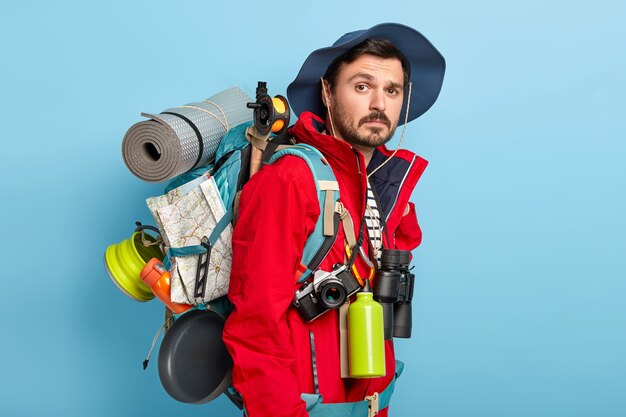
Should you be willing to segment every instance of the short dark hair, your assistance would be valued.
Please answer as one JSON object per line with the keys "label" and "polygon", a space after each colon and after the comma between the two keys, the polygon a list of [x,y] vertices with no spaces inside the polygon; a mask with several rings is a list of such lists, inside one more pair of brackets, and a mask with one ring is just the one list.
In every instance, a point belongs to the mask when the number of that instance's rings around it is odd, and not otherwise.
{"label": "short dark hair", "polygon": [[365,54],[373,55],[382,58],[395,58],[401,61],[404,77],[404,87],[407,88],[410,74],[410,65],[407,59],[395,45],[386,39],[377,39],[367,39],[349,50],[335,59],[329,66],[323,78],[328,82],[332,89],[340,69],[343,64],[348,64],[353,62],[361,56]]}

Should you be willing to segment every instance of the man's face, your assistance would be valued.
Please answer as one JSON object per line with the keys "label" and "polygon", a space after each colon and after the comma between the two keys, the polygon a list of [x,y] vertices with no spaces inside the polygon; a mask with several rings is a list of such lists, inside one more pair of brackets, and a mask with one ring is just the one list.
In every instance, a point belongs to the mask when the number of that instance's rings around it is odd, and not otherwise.
{"label": "man's face", "polygon": [[393,135],[398,123],[403,102],[404,86],[404,79],[402,67],[400,60],[393,58],[382,58],[372,55],[366,54],[361,56],[351,63],[344,64],[340,67],[333,89],[328,89],[330,106],[328,111],[331,117],[335,136],[357,147],[368,147],[372,148],[388,142]]}

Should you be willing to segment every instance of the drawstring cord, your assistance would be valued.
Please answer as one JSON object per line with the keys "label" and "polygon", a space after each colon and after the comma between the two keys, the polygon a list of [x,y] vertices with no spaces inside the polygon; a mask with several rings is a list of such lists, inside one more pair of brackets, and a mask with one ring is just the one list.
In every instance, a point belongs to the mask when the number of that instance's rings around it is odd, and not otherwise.
{"label": "drawstring cord", "polygon": [[173,323],[173,317],[168,317],[165,321],[160,327],[156,333],[152,341],[151,347],[146,358],[143,362],[143,368],[145,371],[147,367],[152,353],[158,339],[161,333],[165,328],[166,327],[170,328],[172,321]]}

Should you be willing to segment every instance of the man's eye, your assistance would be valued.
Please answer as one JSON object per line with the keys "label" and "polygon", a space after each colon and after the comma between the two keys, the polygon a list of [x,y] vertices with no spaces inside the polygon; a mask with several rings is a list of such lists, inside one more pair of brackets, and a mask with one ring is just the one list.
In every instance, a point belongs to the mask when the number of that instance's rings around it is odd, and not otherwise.
{"label": "man's eye", "polygon": [[363,84],[359,84],[355,86],[355,89],[358,91],[365,91],[367,88],[367,86]]}
{"label": "man's eye", "polygon": [[397,89],[392,88],[387,90],[388,94],[392,95],[396,95],[400,93],[399,92]]}

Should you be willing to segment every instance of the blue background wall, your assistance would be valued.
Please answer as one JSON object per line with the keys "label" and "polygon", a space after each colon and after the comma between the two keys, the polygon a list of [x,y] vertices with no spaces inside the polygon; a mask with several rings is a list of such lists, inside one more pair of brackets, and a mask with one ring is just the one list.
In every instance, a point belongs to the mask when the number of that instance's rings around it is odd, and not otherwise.
{"label": "blue background wall", "polygon": [[418,282],[414,304],[414,338],[397,342],[398,355],[407,365],[393,401],[394,415],[453,416],[626,416],[626,273],[625,123],[626,95],[626,7],[622,1],[400,1],[343,3],[325,0],[303,4],[183,2],[23,2],[4,0],[0,3],[0,107],[3,192],[1,214],[3,264],[0,353],[0,416],[101,416],[240,415],[224,400],[201,406],[180,404],[169,398],[159,384],[155,358],[145,373],[140,365],[162,320],[162,306],[156,301],[142,305],[126,298],[112,285],[102,266],[104,248],[129,237],[134,221],[152,222],[143,200],[162,189],[134,178],[123,165],[119,146],[127,128],[140,119],[140,111],[154,111],[205,98],[235,83],[252,94],[257,80],[267,80],[273,93],[283,93],[310,51],[331,43],[343,33],[386,21],[399,21],[421,30],[447,58],[448,69],[442,94],[434,108],[408,128],[406,146],[432,161],[414,195],[424,233],[424,243],[415,253]]}

